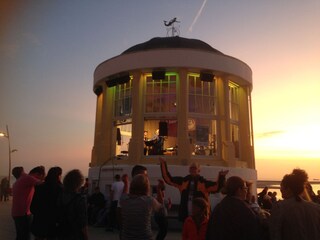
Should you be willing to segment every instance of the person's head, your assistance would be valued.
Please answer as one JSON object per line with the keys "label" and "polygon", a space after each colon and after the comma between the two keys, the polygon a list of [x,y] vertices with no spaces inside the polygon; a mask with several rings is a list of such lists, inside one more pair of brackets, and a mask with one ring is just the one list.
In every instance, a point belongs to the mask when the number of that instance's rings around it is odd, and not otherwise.
{"label": "person's head", "polygon": [[116,174],[114,178],[115,178],[116,181],[120,181],[121,178],[119,174]]}
{"label": "person's head", "polygon": [[36,178],[42,180],[44,180],[45,176],[45,167],[43,166],[38,166],[34,168],[29,172],[29,175],[31,175]]}
{"label": "person's head", "polygon": [[45,178],[45,182],[55,184],[61,182],[62,169],[59,167],[54,167],[50,168],[48,172],[46,177]]}
{"label": "person's head", "polygon": [[194,217],[198,216],[207,217],[208,215],[208,204],[206,200],[202,198],[198,197],[200,198],[194,198],[192,202],[192,216]]}
{"label": "person's head", "polygon": [[291,174],[286,174],[281,181],[280,190],[283,198],[286,199],[293,197],[294,197],[298,200],[300,200],[300,196],[304,193],[305,188],[305,184],[306,184],[308,180],[308,176],[306,172],[304,170],[298,169],[294,169]]}
{"label": "person's head", "polygon": [[141,174],[147,175],[147,168],[141,165],[136,165],[132,168],[131,175],[133,179],[136,175]]}
{"label": "person's head", "polygon": [[280,185],[280,190],[283,199],[287,199],[293,196],[293,192],[292,189],[291,189],[295,181],[293,175],[291,174],[286,174],[283,178]]}
{"label": "person's head", "polygon": [[191,176],[195,176],[199,175],[200,171],[200,165],[198,163],[194,162],[190,164],[189,168],[189,172]]}
{"label": "person's head", "polygon": [[78,169],[74,169],[74,170],[69,171],[66,175],[63,180],[64,190],[67,192],[76,192],[80,189],[84,182],[84,177],[82,173]]}
{"label": "person's head", "polygon": [[308,175],[306,171],[302,169],[298,168],[294,168],[296,169],[293,169],[292,174],[294,174],[299,181],[306,183],[308,182]]}
{"label": "person's head", "polygon": [[99,193],[100,191],[100,189],[97,185],[94,189],[95,193]]}
{"label": "person's head", "polygon": [[24,174],[24,168],[20,166],[16,167],[15,166],[12,170],[12,174],[17,180],[21,175],[23,172]]}
{"label": "person's head", "polygon": [[128,178],[128,174],[124,174],[121,176],[121,180],[124,181],[128,180],[129,176]]}
{"label": "person's head", "polygon": [[147,176],[143,174],[137,174],[132,180],[130,186],[129,193],[133,195],[143,196],[144,195],[149,195],[150,191],[150,184],[149,180]]}
{"label": "person's head", "polygon": [[245,200],[246,198],[248,188],[246,185],[246,183],[241,177],[237,176],[232,176],[227,179],[225,187],[225,191],[227,195],[227,196],[236,197],[242,200]]}

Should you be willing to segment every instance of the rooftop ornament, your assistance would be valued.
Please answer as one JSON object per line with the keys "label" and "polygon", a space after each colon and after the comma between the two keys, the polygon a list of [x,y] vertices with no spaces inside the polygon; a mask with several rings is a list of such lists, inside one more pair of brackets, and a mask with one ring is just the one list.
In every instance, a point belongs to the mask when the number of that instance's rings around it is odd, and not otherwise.
{"label": "rooftop ornament", "polygon": [[164,21],[164,24],[166,28],[167,32],[167,37],[172,37],[181,35],[180,34],[180,29],[179,31],[180,26],[175,26],[175,23],[180,23],[180,21],[178,21],[176,17],[174,18],[169,21]]}

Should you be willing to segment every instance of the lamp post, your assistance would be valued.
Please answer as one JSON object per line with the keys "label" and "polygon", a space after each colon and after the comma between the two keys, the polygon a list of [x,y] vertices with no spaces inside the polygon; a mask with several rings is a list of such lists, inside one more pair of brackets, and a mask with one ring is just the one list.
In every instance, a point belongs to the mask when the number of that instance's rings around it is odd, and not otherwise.
{"label": "lamp post", "polygon": [[6,129],[7,131],[6,133],[2,132],[0,132],[0,137],[4,137],[8,139],[9,159],[9,165],[8,180],[8,184],[10,188],[11,171],[11,154],[14,152],[19,151],[16,149],[11,149],[10,138],[8,125],[6,125]]}

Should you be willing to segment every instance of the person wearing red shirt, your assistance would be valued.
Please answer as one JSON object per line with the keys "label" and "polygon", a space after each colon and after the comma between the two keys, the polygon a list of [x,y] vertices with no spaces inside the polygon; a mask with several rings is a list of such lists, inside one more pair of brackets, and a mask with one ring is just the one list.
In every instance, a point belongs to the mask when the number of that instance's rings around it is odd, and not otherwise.
{"label": "person wearing red shirt", "polygon": [[186,218],[186,219],[183,226],[182,236],[182,240],[205,240],[208,222],[208,203],[202,198],[195,198],[192,203],[192,215]]}
{"label": "person wearing red shirt", "polygon": [[13,185],[12,194],[13,195],[12,202],[12,216],[15,222],[16,234],[17,235],[16,240],[30,240],[30,232],[31,216],[30,207],[35,189],[34,186],[37,184],[41,183],[45,176],[45,170],[43,166],[39,166],[32,169],[28,175],[22,169],[21,175]]}

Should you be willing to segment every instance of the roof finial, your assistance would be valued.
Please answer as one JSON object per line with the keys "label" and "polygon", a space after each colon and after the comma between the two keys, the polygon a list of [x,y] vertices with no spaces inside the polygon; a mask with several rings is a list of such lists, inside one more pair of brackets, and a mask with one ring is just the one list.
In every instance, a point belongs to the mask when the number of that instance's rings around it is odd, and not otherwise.
{"label": "roof finial", "polygon": [[178,25],[176,28],[175,23],[180,23],[180,21],[178,21],[176,17],[174,18],[169,21],[164,21],[164,25],[166,26],[167,33],[167,37],[171,35],[171,37],[178,36],[180,35],[180,29],[179,31],[180,26]]}

